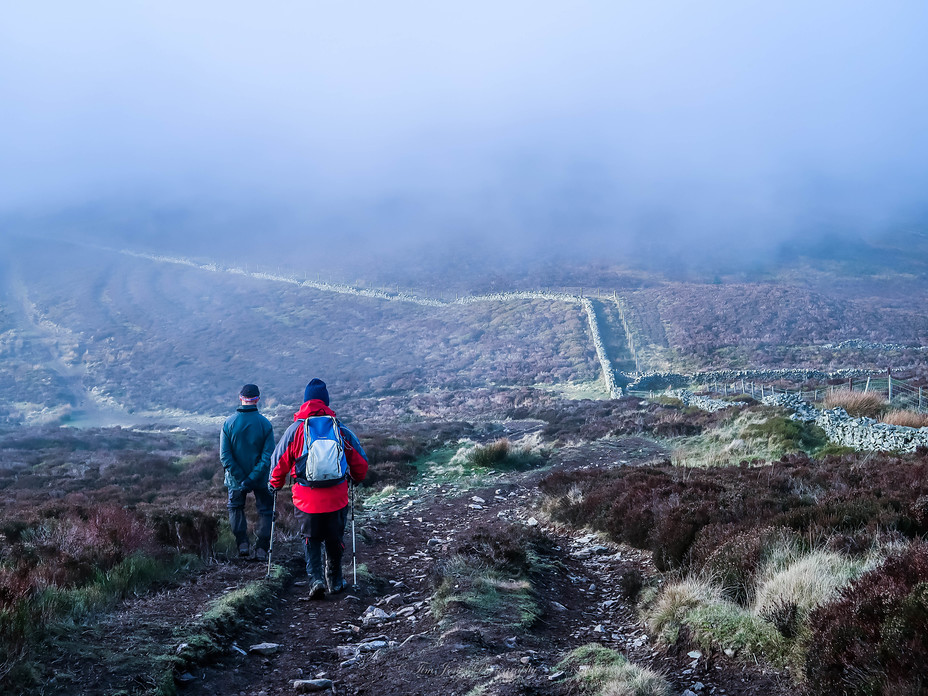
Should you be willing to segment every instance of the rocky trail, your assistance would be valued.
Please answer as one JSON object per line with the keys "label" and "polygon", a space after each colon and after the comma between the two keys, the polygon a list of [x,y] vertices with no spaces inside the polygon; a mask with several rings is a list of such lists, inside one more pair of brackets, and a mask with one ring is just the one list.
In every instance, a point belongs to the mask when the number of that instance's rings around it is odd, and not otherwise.
{"label": "rocky trail", "polygon": [[[539,510],[538,471],[492,475],[473,488],[421,479],[418,486],[393,495],[357,515],[358,562],[364,566],[358,586],[320,601],[309,601],[299,541],[278,539],[274,559],[292,571],[280,592],[245,632],[226,644],[220,660],[179,675],[178,692],[192,696],[223,694],[266,696],[317,691],[338,694],[444,694],[577,694],[576,685],[556,666],[572,648],[596,642],[625,654],[632,662],[660,671],[679,694],[784,694],[790,692],[784,679],[752,663],[749,667],[723,655],[653,645],[630,602],[621,592],[622,576],[634,569],[651,578],[656,575],[646,554],[607,542],[595,535],[547,523]],[[544,570],[531,580],[540,616],[528,629],[460,611],[436,621],[430,602],[438,573],[456,538],[466,530],[489,530],[509,524],[525,525],[548,540]],[[129,602],[95,629],[96,640],[154,650],[157,643],[169,655],[171,629],[194,619],[207,602],[265,575],[263,564],[238,561],[210,565],[197,578],[153,596]],[[626,438],[586,454],[568,450],[554,468],[633,465],[652,460],[660,447],[639,438]],[[118,680],[127,678],[114,663],[73,665],[70,671],[87,689],[83,693],[116,693]],[[351,578],[350,522],[346,538],[346,577]],[[140,693],[141,684],[122,683],[123,693]]]}

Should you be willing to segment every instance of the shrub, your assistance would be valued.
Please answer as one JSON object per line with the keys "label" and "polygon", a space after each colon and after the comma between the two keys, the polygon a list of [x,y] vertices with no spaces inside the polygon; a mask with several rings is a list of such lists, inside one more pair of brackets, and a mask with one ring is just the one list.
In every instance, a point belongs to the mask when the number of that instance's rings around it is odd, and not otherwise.
{"label": "shrub", "polygon": [[[675,468],[667,465],[550,474],[538,486],[547,497],[544,506],[555,519],[604,531],[615,541],[651,551],[660,570],[704,563],[715,549],[734,536],[762,526],[783,527],[810,539],[831,537],[839,533],[851,541],[889,530],[911,538],[928,533],[928,503],[917,501],[928,494],[928,451],[906,455],[862,454],[828,457],[818,463],[800,452],[768,465],[730,467],[712,470]],[[744,572],[737,571],[733,577],[737,582]],[[693,545],[704,537],[701,547]],[[722,525],[713,531],[709,525]]]}
{"label": "shrub", "polygon": [[877,694],[919,694],[928,680],[928,544],[920,542],[886,559],[882,565],[865,574],[845,591],[839,600],[819,608],[811,614],[809,623],[813,630],[805,661],[805,674],[812,692],[847,694],[851,696]]}
{"label": "shrub", "polygon": [[363,482],[363,486],[382,489],[388,486],[398,486],[403,487],[411,483],[415,478],[418,472],[415,466],[409,463],[398,461],[382,461],[376,464],[372,464]]}
{"label": "shrub", "polygon": [[151,517],[152,522],[158,542],[165,546],[175,548],[178,552],[195,554],[204,560],[213,557],[213,550],[219,536],[219,519],[214,515],[200,510],[185,508],[187,509],[172,509],[154,512]]}
{"label": "shrub", "polygon": [[850,416],[878,418],[885,408],[885,400],[880,394],[873,392],[852,391],[847,389],[841,389],[826,394],[824,401],[824,407],[828,409],[843,408]]}
{"label": "shrub", "polygon": [[925,414],[907,410],[897,410],[890,411],[882,416],[881,422],[887,424],[915,428],[928,427],[928,414]]}
{"label": "shrub", "polygon": [[621,596],[625,599],[634,602],[639,595],[644,585],[644,577],[641,571],[636,567],[630,567],[621,572],[618,579],[618,584]]}

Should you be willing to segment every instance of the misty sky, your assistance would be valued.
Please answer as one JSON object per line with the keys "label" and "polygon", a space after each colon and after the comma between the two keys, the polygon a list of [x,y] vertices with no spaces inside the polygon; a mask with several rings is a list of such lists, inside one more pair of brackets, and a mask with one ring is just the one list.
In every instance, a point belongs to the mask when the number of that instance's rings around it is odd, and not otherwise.
{"label": "misty sky", "polygon": [[923,226],[928,210],[928,2],[898,2],[537,2],[140,2],[116,1],[7,3],[0,20],[0,220],[29,221],[66,211],[135,241],[198,232],[204,244],[259,232],[265,240],[341,240],[351,245],[380,236],[392,246],[476,237],[510,248],[587,250],[601,244],[617,253],[699,245],[764,250],[777,240],[826,233],[881,234],[900,226]]}

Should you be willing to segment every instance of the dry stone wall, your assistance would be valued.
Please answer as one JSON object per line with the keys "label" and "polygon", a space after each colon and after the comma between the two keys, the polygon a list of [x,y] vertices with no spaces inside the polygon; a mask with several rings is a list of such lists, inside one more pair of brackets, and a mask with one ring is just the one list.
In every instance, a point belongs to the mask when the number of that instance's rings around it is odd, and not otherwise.
{"label": "dry stone wall", "polygon": [[747,402],[737,402],[715,399],[705,396],[694,394],[688,390],[682,389],[678,389],[665,392],[666,395],[679,399],[685,406],[694,406],[702,410],[710,412],[715,412],[737,406],[746,406]]}
{"label": "dry stone wall", "polygon": [[431,307],[444,307],[454,304],[467,304],[487,302],[504,302],[516,300],[542,300],[564,302],[581,306],[586,313],[592,341],[600,364],[606,388],[612,398],[620,398],[623,389],[617,384],[615,372],[608,357],[591,301],[583,296],[552,292],[521,291],[461,297],[451,300],[425,298],[402,292],[392,292],[376,289],[360,288],[343,284],[298,279],[293,277],[260,272],[250,272],[245,269],[197,262],[182,258],[147,254],[125,250],[118,250],[122,254],[159,262],[184,265],[206,271],[231,273],[276,282],[282,282],[326,292],[332,292],[387,301],[402,302]]}
{"label": "dry stone wall", "polygon": [[912,452],[919,447],[928,447],[928,428],[915,428],[885,424],[868,417],[852,417],[842,408],[838,408],[821,411],[793,394],[777,394],[763,398],[763,403],[784,407],[793,411],[793,419],[814,423],[823,429],[831,442],[859,450]]}
{"label": "dry stone wall", "polygon": [[[454,300],[426,298],[404,292],[362,288],[342,284],[307,280],[261,272],[250,272],[246,269],[222,266],[212,263],[199,263],[188,259],[147,254],[125,250],[118,250],[124,254],[154,261],[184,265],[207,271],[233,273],[266,280],[288,283],[325,292],[332,292],[382,300],[408,303],[431,307],[443,307],[453,304],[468,304],[480,302],[504,302],[516,300],[541,300],[563,302],[578,305],[586,312],[591,338],[601,367],[604,383],[612,398],[619,398],[625,390],[640,391],[662,391],[666,389],[682,389],[692,384],[719,382],[796,380],[800,381],[863,377],[879,373],[872,370],[847,369],[828,372],[810,369],[725,370],[686,374],[663,372],[631,373],[616,372],[608,356],[591,300],[581,295],[539,291],[523,291],[459,297]],[[879,348],[885,350],[901,350],[909,347],[892,344],[874,344],[858,340],[824,346],[835,348]],[[692,396],[686,398],[707,399],[706,403],[718,400]],[[895,436],[886,440],[896,442]],[[841,433],[849,429],[842,426]]]}

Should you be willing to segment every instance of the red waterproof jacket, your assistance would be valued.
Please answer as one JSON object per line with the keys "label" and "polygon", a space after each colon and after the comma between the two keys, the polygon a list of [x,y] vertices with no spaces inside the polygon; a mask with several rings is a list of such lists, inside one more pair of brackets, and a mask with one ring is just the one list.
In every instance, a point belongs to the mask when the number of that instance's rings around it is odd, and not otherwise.
{"label": "red waterproof jacket", "polygon": [[[294,422],[286,431],[272,454],[269,484],[276,489],[282,488],[289,473],[295,479],[294,465],[304,451],[304,420],[309,417],[322,415],[335,417],[335,413],[322,400],[314,399],[302,404],[299,410],[294,416]],[[348,505],[348,482],[346,481],[331,487],[323,488],[314,488],[296,483],[292,485],[293,501],[296,508],[307,513],[324,513],[339,510]],[[366,455],[356,436],[348,428],[339,424],[345,447],[345,453],[351,479],[358,482],[364,479],[368,470],[368,463]]]}

